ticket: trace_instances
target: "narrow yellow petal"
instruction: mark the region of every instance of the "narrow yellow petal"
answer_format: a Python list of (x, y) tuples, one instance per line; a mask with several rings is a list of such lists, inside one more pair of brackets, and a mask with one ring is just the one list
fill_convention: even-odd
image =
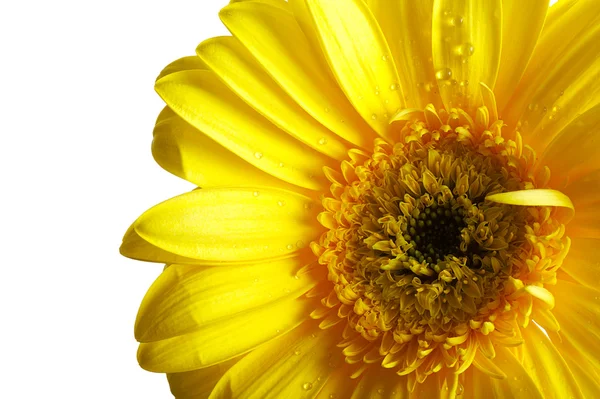
[(306, 319), (307, 315), (317, 304), (303, 297), (302, 299), (280, 300), (267, 305), (220, 320), (190, 333), (164, 340), (140, 344), (138, 352), (138, 360), (141, 366), (148, 371), (173, 373), (189, 371), (214, 365), (241, 355), (292, 330)]
[[(591, 172), (600, 170), (600, 103), (578, 117), (558, 133), (541, 154), (539, 164), (548, 166), (552, 172), (550, 183), (553, 187), (563, 187), (570, 181), (578, 180)], [(598, 72), (600, 78), (600, 68)]]
[(207, 398), (210, 394), (217, 383), (224, 373), (240, 360), (243, 356), (240, 356), (213, 366), (188, 372), (176, 373), (170, 373), (166, 375), (170, 386), (171, 393), (178, 399), (190, 399)]
[(174, 73), (159, 80), (156, 84), (156, 90), (170, 108), (190, 124), (258, 168), (285, 181), (310, 189), (321, 189), (327, 186), (326, 180), (320, 171), (323, 165), (334, 164), (332, 160), (304, 145), (294, 138), (277, 128), (245, 103), (222, 83), (212, 71), (193, 70)]
[(528, 1), (512, 0), (502, 0), (502, 7), (503, 18), (502, 27), (502, 47), (500, 65), (496, 85), (494, 90), (499, 109), (503, 110), (510, 99), (529, 61), (542, 29), (548, 9), (549, 0), (532, 0)]
[(280, 128), (312, 148), (337, 160), (345, 159), (347, 152), (350, 148), (349, 144), (318, 122), (308, 114), (282, 89), (278, 86), (268, 74), (235, 37), (216, 37), (203, 42), (197, 48), (198, 55), (229, 87), (233, 91), (252, 107)]
[(508, 378), (502, 380), (492, 379), (492, 385), (494, 394), (496, 398), (513, 398), (524, 397), (530, 399), (543, 399), (542, 393), (520, 361), (510, 349), (500, 345), (496, 347), (496, 356), (493, 360)]
[(326, 279), (323, 267), (313, 267), (309, 273), (295, 274), (307, 261), (298, 256), (246, 265), (223, 267), (203, 267), (184, 265), (171, 265), (156, 280), (142, 301), (135, 326), (136, 339), (141, 342), (149, 342), (170, 338), (190, 332), (223, 318), (227, 318), (288, 297), (298, 297), (316, 285), (318, 278)]
[(566, 216), (568, 219), (572, 218), (574, 211), (574, 207), (569, 197), (559, 191), (548, 189), (532, 189), (528, 190), (523, 190), (508, 192), (494, 194), (486, 196), (486, 200), (494, 202), (512, 205), (529, 206), (550, 206), (563, 208), (567, 209)]
[(172, 253), (158, 247), (148, 242), (139, 236), (132, 224), (128, 229), (123, 238), (123, 241), (119, 250), (122, 255), (133, 259), (152, 262), (169, 264), (174, 263), (191, 264), (198, 263), (197, 259), (190, 258)]
[(284, 187), (290, 189), (302, 190), (302, 189), (287, 183), (255, 167), (195, 128), (176, 114), (166, 106), (158, 117), (154, 131), (152, 146), (152, 154), (157, 163), (166, 170), (201, 187), (228, 186), (258, 186), (262, 185)]
[(308, 113), (327, 128), (349, 141), (362, 147), (371, 148), (375, 133), (356, 112), (323, 65), (318, 61), (318, 57), (290, 11), (270, 5), (252, 2), (245, 2), (230, 5), (221, 10), (220, 16), (222, 21), (233, 34), (250, 52), (276, 82)]
[(585, 358), (600, 371), (600, 291), (558, 278), (557, 285), (548, 287), (556, 299), (556, 305), (552, 312), (560, 324), (560, 330), (557, 334), (560, 338), (552, 340), (562, 353), (564, 346), (568, 350), (577, 351), (579, 356)]
[(569, 368), (560, 354), (547, 336), (539, 327), (534, 324), (530, 324), (527, 328), (521, 331), (525, 342), (524, 347), (524, 358), (523, 365), (542, 393), (544, 397), (573, 398), (584, 398)]
[(395, 1), (383, 0), (368, 0), (368, 4), (383, 32), (395, 61), (399, 76), (402, 89), (406, 97), (406, 106), (423, 109), (427, 104), (433, 104), (436, 109), (444, 107), (441, 98), (436, 88), (436, 81), (432, 58), (432, 44), (431, 40), (433, 0), (422, 0), (418, 1), (404, 0)]
[(477, 0), (456, 1), (452, 0), (441, 0), (434, 2), (432, 34), (433, 52), (433, 61), (436, 72), (437, 83), (446, 108), (460, 107), (473, 113), (482, 103), (481, 93), (479, 83), (483, 82), (489, 87), (494, 89), (500, 61), (501, 47), (502, 0), (492, 0), (484, 2)]
[(464, 374), (464, 380), (463, 384), (464, 394), (464, 398), (483, 398), (490, 397), (494, 389), (492, 384), (492, 380), (499, 382), (480, 370), (474, 366), (468, 369)]
[(596, 57), (600, 50), (600, 3), (594, 0), (583, 0), (576, 3), (549, 28), (544, 28), (538, 44), (532, 56), (531, 61), (509, 103), (502, 114), (502, 118), (508, 126), (516, 127), (531, 146), (539, 152), (559, 132), (581, 114), (598, 104), (600, 91), (600, 80), (598, 76), (600, 69), (600, 58)]
[(307, 3), (322, 46), (332, 70), (347, 97), (365, 120), (382, 136), (386, 136), (390, 117), (396, 114), (404, 104), (399, 80), (393, 58), (383, 35), (375, 19), (362, 0), (349, 0), (343, 3), (333, 2), (326, 0), (308, 0)]
[(586, 238), (572, 237), (571, 246), (568, 254), (563, 263), (561, 269), (580, 284), (585, 285), (590, 288), (598, 288), (600, 280), (600, 238)]
[(289, 191), (270, 188), (255, 189), (249, 188), (214, 188), (197, 190), (178, 196), (153, 207), (140, 216), (133, 225), (135, 232), (147, 242), (170, 253), (203, 261), (219, 262), (256, 260), (288, 255), (305, 246), (319, 234), (320, 229), (316, 222), (317, 208), (309, 198)]
[(314, 322), (307, 322), (280, 338), (272, 341), (250, 353), (227, 372), (216, 386), (210, 398), (244, 398), (251, 397), (264, 398), (268, 397), (281, 398), (303, 398), (314, 397), (326, 382), (332, 372), (344, 362), (341, 353), (333, 351), (340, 331), (320, 330)]

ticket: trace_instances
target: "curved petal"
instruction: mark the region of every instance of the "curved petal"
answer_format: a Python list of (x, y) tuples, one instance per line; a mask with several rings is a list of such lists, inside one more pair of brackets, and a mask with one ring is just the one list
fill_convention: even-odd
[(321, 389), (315, 397), (317, 399), (348, 398), (350, 398), (355, 390), (358, 383), (358, 379), (351, 379), (350, 376), (352, 373), (352, 366), (340, 360), (340, 364), (335, 367), (325, 382)]
[(244, 2), (230, 5), (221, 10), (220, 16), (223, 23), (241, 42), (279, 85), (304, 109), (327, 128), (348, 141), (369, 149), (376, 135), (373, 131), (362, 119), (347, 100), (337, 84), (329, 78), (329, 74), (322, 66), (291, 12), (266, 4)]
[(569, 197), (559, 191), (550, 189), (530, 189), (528, 190), (521, 190), (494, 194), (486, 196), (486, 200), (504, 204), (524, 206), (549, 206), (562, 208), (564, 211), (564, 215), (560, 215), (567, 220), (573, 219), (574, 210), (574, 206)]
[(133, 224), (133, 228), (139, 237), (156, 247), (174, 254), (203, 261), (222, 262), (240, 262), (284, 256), (296, 251), (318, 236), (320, 229), (316, 222), (317, 208), (309, 198), (293, 192), (271, 188), (252, 189), (248, 188), (213, 188), (197, 190), (175, 197), (153, 207), (140, 216)]
[(586, 174), (577, 179), (570, 179), (566, 187), (560, 189), (573, 200), (574, 205), (577, 210), (600, 206), (600, 169), (597, 170)]
[(539, 38), (547, 13), (549, 5), (549, 0), (531, 0), (527, 1), (515, 0), (502, 0), (502, 49), (499, 70), (494, 91), (497, 103), (498, 109), (502, 110), (510, 99), (530, 59), (535, 46)]
[(165, 107), (158, 117), (154, 130), (152, 145), (152, 154), (157, 163), (166, 170), (175, 175), (202, 187), (227, 186), (273, 186), (301, 190), (301, 188), (285, 182), (255, 167), (198, 130), (180, 117), (169, 108)]
[(433, 20), (433, 60), (440, 92), (447, 110), (457, 106), (474, 114), (477, 107), (482, 106), (482, 101), (479, 83), (485, 83), (489, 88), (494, 89), (499, 67), (501, 51), (502, 0), (492, 0), (484, 2), (478, 0), (466, 0), (462, 1), (448, 0), (434, 1)]
[(336, 341), (340, 339), (341, 332), (332, 329), (320, 330), (314, 322), (309, 322), (301, 325), (280, 338), (262, 346), (249, 354), (226, 373), (216, 386), (210, 397), (211, 399), (222, 398), (246, 398), (252, 396), (260, 398), (266, 397), (289, 398), (314, 398), (336, 367), (343, 361), (341, 351), (335, 347)]
[(240, 360), (242, 356), (211, 366), (201, 369), (179, 373), (170, 373), (166, 375), (170, 386), (171, 393), (178, 399), (190, 399), (207, 398), (210, 394), (219, 380), (224, 374), (228, 370)]
[(223, 267), (202, 267), (186, 265), (171, 265), (156, 280), (142, 301), (135, 326), (135, 338), (141, 342), (151, 342), (170, 338), (188, 333), (221, 319), (230, 317), (288, 297), (298, 297), (316, 285), (319, 280), (325, 280), (324, 268), (313, 265), (305, 269), (301, 276), (297, 273), (311, 257), (297, 255), (289, 258), (267, 261), (251, 265)]
[(318, 305), (315, 301), (304, 298), (280, 300), (247, 312), (240, 313), (228, 318), (221, 319), (217, 322), (204, 326), (194, 332), (164, 340), (140, 344), (138, 352), (138, 361), (141, 367), (149, 371), (158, 372), (183, 372), (211, 366), (233, 358), (245, 353), (290, 331), (307, 319), (309, 314)]
[(192, 125), (225, 147), (256, 167), (287, 182), (311, 189), (322, 189), (328, 186), (321, 170), (324, 165), (334, 164), (333, 160), (309, 148), (277, 128), (251, 108), (225, 86), (212, 71), (194, 70), (173, 73), (157, 81), (155, 89), (171, 109)]
[(393, 1), (385, 0), (368, 0), (367, 3), (380, 26), (389, 46), (397, 67), (402, 89), (406, 97), (406, 107), (424, 109), (426, 105), (433, 104), (437, 109), (444, 106), (436, 86), (435, 72), (432, 61), (432, 22), (433, 0), (422, 0), (418, 1), (404, 0)]
[(169, 75), (173, 73), (188, 70), (205, 70), (209, 69), (208, 67), (198, 56), (194, 55), (195, 56), (189, 56), (183, 57), (174, 61), (165, 67), (160, 73), (156, 79), (157, 81), (164, 77)]
[(307, 0), (306, 2), (322, 47), (331, 68), (346, 96), (365, 120), (382, 136), (386, 136), (390, 117), (396, 114), (405, 104), (393, 59), (384, 37), (375, 19), (362, 0), (349, 0), (342, 3), (325, 0)]
[[(392, 370), (383, 368), (378, 364), (373, 364), (362, 376), (357, 379), (358, 383), (354, 388), (351, 394), (349, 394), (345, 397), (352, 399), (371, 398), (405, 399), (409, 397), (409, 393), (407, 387), (407, 377), (398, 375)], [(349, 384), (355, 380), (351, 380), (346, 375), (346, 384)]]
[(523, 365), (542, 393), (544, 397), (573, 398), (584, 398), (578, 385), (565, 361), (547, 336), (537, 325), (531, 323), (521, 332), (524, 339), (524, 356)]
[(277, 126), (310, 147), (324, 154), (341, 161), (347, 157), (347, 152), (350, 148), (348, 143), (316, 121), (308, 114), (276, 84), (268, 74), (237, 39), (233, 37), (217, 37), (206, 40), (198, 46), (197, 53), (208, 66), (241, 98)]
[(598, 104), (600, 91), (600, 19), (600, 3), (592, 0), (582, 0), (575, 4), (548, 29), (544, 28), (539, 42), (524, 75), (510, 101), (501, 114), (507, 125), (519, 131), (530, 146), (539, 151), (580, 114)]
[(600, 370), (600, 291), (561, 279), (558, 279), (557, 285), (548, 287), (556, 299), (556, 305), (552, 312), (560, 324), (559, 338), (552, 340), (561, 353), (565, 351), (573, 352), (579, 357), (585, 358), (593, 365), (596, 370)]
[(464, 374), (463, 390), (465, 399), (472, 399), (485, 398), (490, 396), (494, 390), (494, 386), (492, 384), (493, 378), (479, 370), (477, 367), (471, 366)]

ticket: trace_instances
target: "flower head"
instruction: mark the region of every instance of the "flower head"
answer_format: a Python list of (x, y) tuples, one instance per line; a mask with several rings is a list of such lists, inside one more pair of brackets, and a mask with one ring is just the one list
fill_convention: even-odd
[(121, 250), (127, 257), (168, 264), (144, 298), (136, 323), (140, 365), (151, 371), (166, 373), (176, 398), (283, 397), (479, 398), (484, 396), (542, 398), (600, 396), (600, 265), (595, 258), (600, 238), (600, 104), (599, 4), (591, 0), (564, 0), (548, 10), (548, 2), (426, 0), (422, 1), (352, 0), (232, 0), (219, 16), (234, 36), (212, 38), (198, 45), (197, 55), (177, 60), (160, 73), (155, 89), (168, 105), (157, 120), (152, 151), (161, 167), (202, 187), (150, 208), (127, 231)]

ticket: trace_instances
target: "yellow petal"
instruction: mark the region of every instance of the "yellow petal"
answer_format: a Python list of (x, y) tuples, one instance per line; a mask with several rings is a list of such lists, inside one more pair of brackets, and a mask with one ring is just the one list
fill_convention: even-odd
[(315, 150), (340, 161), (346, 158), (349, 147), (348, 143), (319, 123), (308, 114), (274, 82), (268, 74), (253, 58), (238, 40), (232, 37), (216, 37), (208, 40), (200, 44), (197, 49), (197, 53), (210, 67), (234, 92), (251, 106), (277, 126)]
[(464, 398), (483, 398), (490, 397), (494, 389), (492, 385), (492, 379), (489, 375), (482, 372), (476, 367), (472, 366), (464, 374), (464, 380), (463, 384), (464, 394)]
[(561, 269), (579, 283), (587, 286), (591, 288), (598, 288), (600, 280), (600, 238), (585, 238), (573, 237), (570, 246), (569, 252), (563, 263)]
[(174, 263), (191, 264), (198, 263), (197, 259), (190, 258), (172, 253), (160, 248), (159, 248), (140, 237), (132, 225), (128, 229), (123, 238), (123, 241), (119, 250), (122, 255), (134, 259), (138, 260), (169, 264)]
[(491, 384), (493, 388), (493, 392), (496, 398), (517, 398), (521, 397), (531, 399), (536, 398), (543, 399), (542, 393), (524, 367), (511, 350), (503, 346), (498, 345), (496, 348), (496, 356), (493, 360), (508, 378), (502, 380), (492, 379)]
[[(407, 381), (407, 376), (398, 376), (394, 370), (382, 368), (379, 364), (375, 364), (369, 369), (357, 380), (358, 384), (354, 388), (351, 395), (344, 396), (352, 399), (369, 398), (388, 398), (393, 399), (408, 398)], [(346, 376), (346, 384), (350, 384), (349, 373)]]
[(574, 207), (569, 197), (559, 191), (548, 189), (531, 189), (529, 190), (523, 190), (508, 192), (494, 194), (486, 196), (486, 200), (504, 204), (526, 206), (552, 206), (566, 209), (566, 218), (569, 219), (573, 217), (574, 211)]
[(274, 340), (250, 353), (227, 372), (216, 386), (210, 398), (245, 398), (250, 397), (265, 398), (269, 397), (278, 398), (313, 398), (318, 392), (338, 365), (343, 363), (341, 353), (335, 348), (336, 340), (339, 340), (339, 331), (319, 329), (314, 321), (303, 324), (279, 339)]
[(311, 149), (277, 128), (251, 108), (225, 86), (212, 71), (194, 70), (174, 73), (159, 80), (156, 84), (156, 90), (170, 108), (189, 123), (225, 147), (256, 167), (287, 182), (311, 189), (321, 189), (327, 186), (321, 172), (322, 165), (332, 164), (334, 161)]
[(230, 5), (221, 10), (220, 16), (222, 21), (233, 34), (246, 47), (269, 74), (296, 102), (325, 127), (351, 142), (363, 147), (372, 147), (372, 142), (376, 135), (360, 117), (345, 97), (336, 82), (330, 79), (329, 74), (322, 64), (318, 61), (318, 57), (301, 30), (293, 15), (286, 10), (267, 4), (245, 2)]
[(226, 186), (253, 186), (262, 185), (284, 187), (291, 189), (302, 190), (275, 177), (257, 168), (225, 148), (178, 116), (170, 108), (165, 107), (157, 119), (152, 144), (152, 153), (157, 163), (166, 170), (201, 187)]
[(600, 170), (600, 103), (584, 113), (573, 121), (560, 132), (554, 138), (544, 150), (540, 157), (539, 164), (548, 166), (551, 171), (551, 177), (550, 184), (554, 187), (561, 187), (570, 181), (578, 180), (591, 172)]
[(289, 258), (267, 261), (255, 264), (225, 267), (202, 267), (191, 265), (171, 265), (156, 280), (142, 301), (135, 326), (136, 339), (141, 342), (148, 342), (166, 339), (193, 331), (217, 320), (230, 317), (237, 313), (246, 312), (258, 307), (289, 297), (298, 297), (316, 285), (318, 280), (325, 280), (325, 268), (312, 266), (310, 273), (296, 274), (307, 261), (298, 256)]
[(178, 399), (190, 399), (207, 398), (210, 394), (217, 383), (224, 373), (240, 360), (242, 357), (240, 356), (213, 366), (188, 372), (176, 373), (170, 373), (166, 375), (170, 386), (171, 393)]
[(581, 209), (583, 210), (589, 207), (596, 207), (600, 206), (600, 169), (586, 174), (577, 179), (568, 181), (567, 186), (560, 190), (572, 199), (575, 206), (578, 210)]
[(303, 298), (277, 301), (261, 307), (226, 318), (205, 326), (191, 333), (160, 341), (139, 344), (138, 359), (140, 366), (149, 371), (160, 372), (183, 372), (211, 366), (233, 358), (249, 351), (264, 343), (285, 334), (307, 319), (309, 313), (317, 304)]
[(530, 324), (522, 333), (525, 342), (524, 351), (524, 358), (523, 365), (542, 393), (546, 397), (571, 398), (583, 398), (582, 394), (569, 368), (560, 354), (547, 336), (536, 324)]
[(404, 0), (397, 1), (381, 0), (368, 0), (367, 2), (382, 30), (394, 58), (403, 92), (406, 97), (407, 106), (422, 109), (429, 104), (433, 104), (436, 109), (444, 107), (438, 91), (434, 90), (436, 80), (432, 60), (432, 22), (433, 0), (422, 0), (418, 1)]
[(597, 104), (600, 98), (600, 58), (596, 57), (600, 50), (600, 3), (594, 0), (582, 0), (575, 4), (549, 28), (544, 29), (524, 75), (508, 105), (502, 114), (504, 120), (508, 126), (514, 127), (520, 124), (520, 131), (524, 139), (535, 149), (539, 151), (559, 132), (579, 115)]
[(168, 65), (161, 71), (156, 80), (158, 80), (173, 73), (188, 70), (205, 70), (209, 69), (207, 65), (197, 56), (187, 56), (179, 59), (173, 62)]
[(560, 324), (559, 339), (553, 341), (559, 350), (563, 352), (563, 345), (568, 350), (575, 350), (580, 357), (587, 358), (596, 368), (600, 370), (600, 291), (561, 279), (558, 279), (557, 285), (548, 287), (556, 299), (556, 305), (552, 312)]
[(541, 32), (548, 9), (549, 0), (522, 1), (518, 0), (502, 0), (502, 47), (499, 71), (494, 92), (499, 109), (503, 110), (510, 99), (528, 63)]
[(353, 367), (341, 360), (339, 364), (333, 363), (336, 366), (331, 372), (325, 383), (314, 399), (350, 398), (355, 391), (358, 381), (357, 379), (351, 379), (350, 376), (353, 371)]
[(203, 261), (222, 262), (239, 262), (277, 257), (292, 253), (305, 246), (318, 236), (320, 230), (316, 221), (317, 208), (309, 198), (293, 192), (271, 188), (252, 189), (248, 188), (213, 188), (197, 190), (175, 197), (148, 210), (134, 222), (133, 228), (140, 237), (154, 246), (174, 254)]
[(346, 96), (365, 120), (381, 135), (386, 136), (390, 117), (396, 114), (404, 104), (399, 80), (393, 58), (383, 35), (375, 19), (362, 0), (349, 0), (342, 3), (325, 0), (308, 0), (307, 4), (322, 47), (331, 68)]
[(501, 48), (502, 0), (492, 0), (484, 2), (477, 0), (456, 1), (452, 0), (434, 1), (433, 20), (433, 61), (436, 72), (437, 83), (446, 108), (460, 107), (473, 113), (482, 104), (481, 93), (479, 83), (483, 82), (490, 88), (494, 89), (500, 60)]
[(575, 379), (582, 393), (584, 398), (600, 398), (600, 393), (600, 368), (596, 367), (584, 358), (581, 357), (576, 351), (571, 348), (567, 349), (565, 344), (560, 347), (560, 353), (563, 357)]

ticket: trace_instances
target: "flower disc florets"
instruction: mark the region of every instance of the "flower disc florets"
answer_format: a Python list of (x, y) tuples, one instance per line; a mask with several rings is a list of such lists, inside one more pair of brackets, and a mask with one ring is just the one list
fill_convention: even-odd
[(327, 168), (326, 173), (332, 184), (330, 197), (323, 198), (324, 211), (318, 218), (329, 231), (311, 246), (327, 269), (335, 290), (322, 301), (324, 307), (312, 313), (314, 318), (324, 318), (323, 329), (345, 320), (342, 347), (348, 363), (361, 363), (358, 374), (370, 364), (396, 369), (399, 375), (409, 375), (409, 386), (442, 369), (451, 369), (460, 375), (480, 353), (488, 359), (494, 357), (494, 344), (517, 345), (521, 342), (519, 327), (527, 325), (533, 309), (542, 313), (553, 307), (543, 283), (552, 282), (569, 246), (564, 227), (552, 208), (505, 205), (485, 199), (491, 194), (543, 187), (550, 176), (546, 169), (534, 175), (535, 153), (522, 145), (518, 133), (513, 141), (502, 137), (502, 120), (491, 120), (486, 108), (482, 107), (474, 119), (461, 110), (439, 111), (430, 106), (422, 112), (409, 112), (392, 126), (391, 140), (376, 139), (372, 155), (360, 150), (350, 150), (350, 160), (342, 162), (340, 172)]

